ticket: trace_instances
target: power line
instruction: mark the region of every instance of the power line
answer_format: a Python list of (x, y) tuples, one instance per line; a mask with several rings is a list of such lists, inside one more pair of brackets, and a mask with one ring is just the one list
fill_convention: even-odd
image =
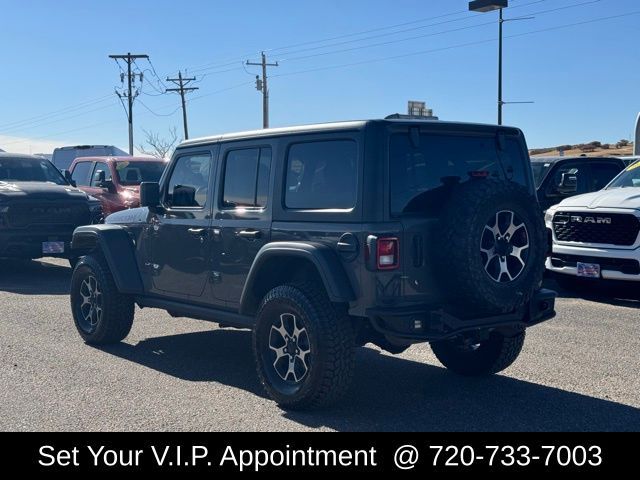
[[(286, 52), (282, 53), (282, 50), (288, 50), (299, 47), (359, 36), (381, 31), (393, 29), (410, 25), (414, 25), (425, 22), (458, 15), (465, 15), (464, 18), (457, 19), (452, 21), (466, 20), (472, 18), (469, 14), (469, 10), (459, 10), (461, 11), (452, 12), (435, 16), (427, 17), (416, 20), (356, 32), (320, 39), (308, 41), (264, 50), (269, 53), (280, 52), (279, 55), (295, 53), (293, 52)], [(189, 69), (191, 73), (226, 67), (235, 64), (237, 61), (228, 61), (224, 60), (220, 62), (211, 62), (198, 65)], [(534, 0), (522, 5), (511, 6), (510, 10), (529, 6), (548, 1), (549, 0)], [(386, 35), (398, 34), (404, 32), (404, 29), (399, 31), (390, 33)], [(244, 57), (252, 55), (256, 52), (251, 52), (243, 55)], [(366, 40), (364, 39), (355, 39), (350, 42), (356, 42)], [(326, 46), (314, 47), (317, 49), (326, 48)], [(409, 31), (423, 27), (415, 27), (406, 31)], [(515, 3), (524, 0), (511, 0)]]
[(4, 130), (6, 129), (11, 130), (15, 128), (21, 128), (26, 125), (34, 123), (38, 123), (44, 120), (85, 108), (105, 101), (112, 98), (112, 93), (104, 96), (89, 100), (83, 102), (46, 113), (38, 115), (21, 120), (7, 123), (0, 125), (0, 129)]
[[(281, 60), (282, 62), (299, 60), (353, 51), (387, 45), (428, 37), (437, 36), (450, 33), (496, 24), (492, 21), (442, 31), (403, 38), (359, 46), (307, 55), (287, 58)], [(577, 7), (584, 6), (600, 2), (602, 0), (590, 0), (588, 1), (579, 3), (552, 9), (539, 11), (530, 13), (530, 15), (541, 15)], [(531, 5), (540, 1), (526, 5)]]
[(180, 110), (180, 107), (175, 108), (171, 113), (165, 114), (158, 113), (146, 105), (142, 100), (138, 100), (138, 101), (143, 107), (146, 110), (153, 115), (157, 117), (170, 117)]
[(4, 135), (11, 135), (16, 133), (8, 133), (17, 128), (21, 131), (37, 128), (65, 121), (83, 116), (88, 114), (107, 109), (112, 108), (117, 105), (113, 104), (108, 104), (97, 108), (85, 111), (61, 118), (54, 120), (42, 122), (25, 127), (16, 127), (8, 129), (3, 130), (2, 133)]
[[(319, 71), (344, 68), (366, 64), (375, 63), (384, 61), (423, 55), (438, 52), (490, 43), (496, 42), (498, 39), (487, 39), (443, 47), (402, 54), (371, 59), (361, 61), (302, 70), (273, 75), (272, 77), (282, 77), (315, 72)], [(640, 10), (626, 13), (566, 24), (546, 28), (507, 36), (504, 38), (512, 38), (540, 33), (568, 28), (626, 17), (632, 16), (640, 14)]]

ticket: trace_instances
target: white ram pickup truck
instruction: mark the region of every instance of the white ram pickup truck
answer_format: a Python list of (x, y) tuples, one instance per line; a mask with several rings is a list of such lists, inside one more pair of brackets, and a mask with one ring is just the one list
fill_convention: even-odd
[(582, 278), (640, 282), (640, 161), (628, 167), (606, 187), (600, 191), (569, 198), (550, 208), (545, 215), (546, 228), (551, 232), (552, 244), (552, 252), (546, 262), (547, 269), (558, 274), (557, 278), (566, 283)]

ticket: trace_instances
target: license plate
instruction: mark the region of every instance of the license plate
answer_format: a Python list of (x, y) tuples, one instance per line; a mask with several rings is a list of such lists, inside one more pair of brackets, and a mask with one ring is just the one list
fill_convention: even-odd
[(599, 264), (587, 263), (577, 262), (577, 276), (581, 277), (592, 278), (601, 278), (601, 270)]
[(42, 254), (55, 254), (64, 253), (64, 242), (42, 242)]

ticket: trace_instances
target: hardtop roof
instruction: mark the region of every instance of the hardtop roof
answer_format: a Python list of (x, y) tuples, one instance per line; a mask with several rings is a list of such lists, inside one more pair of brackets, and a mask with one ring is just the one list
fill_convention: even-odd
[(191, 139), (182, 142), (177, 148), (184, 148), (228, 141), (256, 138), (276, 137), (280, 136), (338, 131), (348, 131), (361, 130), (371, 123), (385, 123), (390, 125), (399, 124), (422, 125), (436, 126), (442, 129), (451, 128), (472, 127), (476, 129), (502, 129), (514, 133), (519, 131), (512, 127), (500, 127), (496, 125), (423, 119), (372, 119), (368, 120), (345, 121), (303, 125), (236, 132)]

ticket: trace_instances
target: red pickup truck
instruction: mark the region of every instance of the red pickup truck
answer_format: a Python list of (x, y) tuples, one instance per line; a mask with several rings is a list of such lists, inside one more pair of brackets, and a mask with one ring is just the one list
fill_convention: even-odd
[(101, 201), (105, 217), (114, 212), (139, 206), (139, 186), (141, 182), (158, 182), (167, 164), (166, 160), (150, 157), (79, 157), (74, 160), (65, 176), (77, 187)]

